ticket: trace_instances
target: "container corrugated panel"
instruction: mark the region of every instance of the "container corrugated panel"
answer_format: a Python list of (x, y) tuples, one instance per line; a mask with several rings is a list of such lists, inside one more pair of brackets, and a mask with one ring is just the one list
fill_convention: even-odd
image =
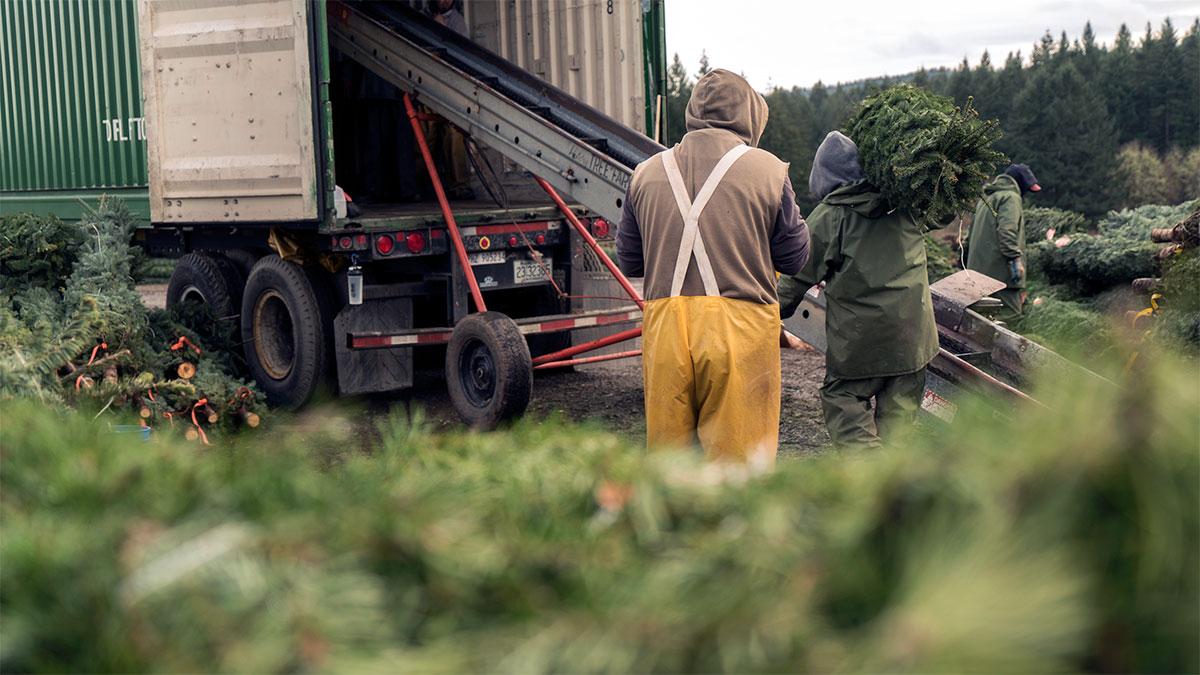
[(641, 0), (467, 0), (461, 5), (473, 39), (492, 51), (584, 101), (633, 129), (645, 132), (646, 110), (644, 82), (643, 7)]
[(139, 188), (147, 186), (146, 148), (140, 91), (137, 34), (137, 10), (134, 0), (0, 0), (0, 192), (69, 191)]

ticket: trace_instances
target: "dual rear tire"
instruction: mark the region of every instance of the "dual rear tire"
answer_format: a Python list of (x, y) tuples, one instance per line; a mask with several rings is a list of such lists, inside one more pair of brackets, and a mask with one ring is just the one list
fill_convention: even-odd
[[(240, 315), (240, 334), (248, 370), (270, 405), (287, 409), (299, 408), (324, 389), (334, 389), (333, 297), (324, 277), (271, 254), (255, 261), (245, 275), (242, 270), (250, 262), (192, 252), (180, 259), (168, 288), (168, 306), (190, 302), (208, 303), (215, 318), (229, 318)], [(445, 373), (451, 401), (465, 424), (485, 431), (522, 416), (528, 405), (532, 390), (532, 361), (527, 340), (513, 320), (499, 312), (485, 312), (466, 316), (455, 327), (447, 349)]]
[(333, 313), (330, 295), (321, 278), (301, 267), (283, 260), (278, 255), (270, 255), (257, 260), (247, 280), (241, 303), (241, 332), (246, 361), (252, 376), (272, 406), (293, 409), (300, 407), (320, 391), (330, 385), (333, 357), (332, 329)]

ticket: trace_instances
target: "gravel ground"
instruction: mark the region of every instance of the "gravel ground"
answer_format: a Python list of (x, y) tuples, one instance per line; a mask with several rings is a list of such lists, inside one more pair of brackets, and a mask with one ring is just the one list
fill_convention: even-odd
[(158, 283), (154, 284), (140, 284), (135, 287), (141, 297), (143, 303), (150, 309), (161, 309), (165, 308), (167, 288), (169, 286), (165, 283)]
[[(558, 416), (575, 421), (594, 423), (643, 443), (645, 435), (641, 359), (627, 359), (579, 367), (575, 372), (540, 374), (535, 378), (533, 396), (528, 414), (540, 418)], [(824, 358), (820, 353), (783, 350), (783, 384), (780, 440), (780, 454), (794, 456), (818, 450), (829, 443), (824, 427), (817, 393), (824, 375)], [(397, 407), (423, 410), (427, 419), (443, 428), (452, 428), (460, 423), (452, 407), (440, 371), (418, 373), (416, 384), (411, 390), (349, 403), (362, 405), (373, 414), (389, 411)], [(152, 308), (165, 306), (166, 284), (148, 284), (137, 286), (144, 302)]]
[[(539, 375), (535, 378), (533, 395), (528, 414), (538, 418), (557, 416), (580, 422), (591, 422), (643, 443), (645, 437), (642, 380), (642, 371), (639, 358), (581, 367), (574, 372)], [(794, 456), (819, 450), (828, 444), (817, 393), (824, 375), (824, 357), (818, 353), (786, 350), (783, 355), (783, 386), (780, 440), (780, 454)], [(377, 411), (401, 406), (423, 410), (427, 419), (447, 430), (459, 424), (439, 373), (430, 372), (419, 375), (414, 388), (388, 400), (377, 399), (369, 405)]]

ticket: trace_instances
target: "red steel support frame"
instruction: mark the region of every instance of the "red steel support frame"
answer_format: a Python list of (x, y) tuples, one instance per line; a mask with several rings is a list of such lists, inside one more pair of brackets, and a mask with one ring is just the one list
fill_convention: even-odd
[[(631, 351), (615, 354), (564, 361), (575, 355), (641, 336), (641, 327), (620, 332), (585, 343), (537, 357), (533, 361), (536, 369), (552, 368), (635, 356), (640, 355), (641, 351)], [(596, 255), (639, 308), (644, 310), (645, 302), (641, 296), (598, 243), (576, 215), (552, 186), (542, 178), (534, 176), (537, 183), (551, 198), (564, 216), (588, 246)]]
[(639, 356), (643, 353), (641, 350), (628, 351), (569, 360), (555, 361), (534, 366), (534, 370), (539, 370), (587, 364), (624, 358), (629, 358)]
[(418, 114), (409, 95), (406, 91), (402, 97), (414, 134), (432, 183), (440, 207), (450, 233), (456, 254), (462, 268), (476, 309), (480, 312), (486, 312), (487, 308), (473, 270), (470, 264), (467, 252), (444, 190), (425, 137)]
[(533, 359), (533, 364), (537, 366), (554, 362), (571, 357), (575, 355), (639, 337), (642, 333), (641, 327), (626, 330), (585, 343), (540, 356)]
[[(461, 266), (477, 311), (484, 312), (487, 308), (446, 195), (420, 123), (421, 116), (417, 112), (409, 94), (405, 92), (403, 99), (407, 114), (444, 218), (450, 233), (455, 252)], [(538, 370), (638, 356), (642, 353), (638, 350), (565, 361), (575, 355), (639, 337), (643, 330), (639, 327), (538, 357), (533, 362)], [(540, 177), (535, 177), (536, 181), (551, 198), (572, 226), (640, 309), (644, 309), (644, 300), (553, 187)]]
[(540, 177), (534, 177), (539, 185), (551, 198), (570, 223), (626, 292), (640, 308), (644, 309), (644, 300), (623, 274), (599, 245), (591, 234), (554, 188), (550, 184)]

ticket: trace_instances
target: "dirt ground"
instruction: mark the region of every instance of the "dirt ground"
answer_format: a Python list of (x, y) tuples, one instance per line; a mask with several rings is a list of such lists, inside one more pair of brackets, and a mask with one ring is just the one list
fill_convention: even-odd
[[(578, 367), (574, 372), (537, 374), (528, 415), (542, 419), (557, 416), (579, 422), (591, 422), (641, 442), (645, 436), (642, 390), (642, 372), (639, 358)], [(823, 424), (818, 393), (824, 374), (824, 356), (818, 353), (784, 350), (782, 358), (783, 382), (780, 439), (780, 455), (798, 455), (818, 450), (828, 444), (829, 440)], [(453, 408), (439, 371), (419, 372), (411, 390), (351, 403), (364, 405), (374, 414), (397, 409), (423, 409), (426, 419), (448, 430), (460, 423)], [(138, 285), (144, 302), (151, 307), (165, 306), (166, 284)]]

